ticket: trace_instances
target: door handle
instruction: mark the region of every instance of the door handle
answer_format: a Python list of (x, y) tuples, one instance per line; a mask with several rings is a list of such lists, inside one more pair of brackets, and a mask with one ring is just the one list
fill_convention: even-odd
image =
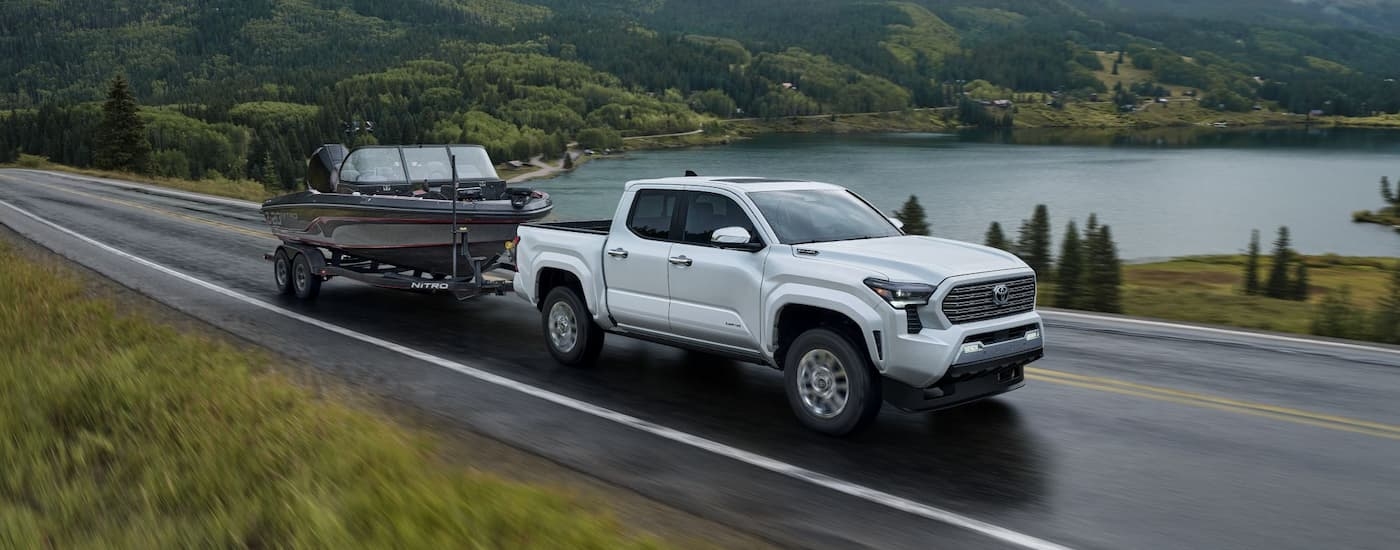
[(624, 249), (619, 248), (606, 251), (608, 255), (614, 258), (624, 259), (628, 257), (629, 255), (628, 251)]
[(677, 257), (673, 257), (669, 258), (670, 263), (677, 266), (685, 267), (689, 267), (693, 265), (693, 260), (685, 256), (681, 256)]

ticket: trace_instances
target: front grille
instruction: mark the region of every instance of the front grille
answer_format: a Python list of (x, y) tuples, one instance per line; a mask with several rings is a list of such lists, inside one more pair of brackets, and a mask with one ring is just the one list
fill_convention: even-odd
[[(943, 301), (942, 310), (952, 324), (961, 324), (999, 318), (1027, 312), (1034, 310), (1036, 295), (1036, 282), (1033, 275), (1019, 278), (964, 285), (954, 288)], [(1003, 305), (995, 304), (994, 291), (999, 285), (1005, 285), (1009, 291), (1008, 302)]]

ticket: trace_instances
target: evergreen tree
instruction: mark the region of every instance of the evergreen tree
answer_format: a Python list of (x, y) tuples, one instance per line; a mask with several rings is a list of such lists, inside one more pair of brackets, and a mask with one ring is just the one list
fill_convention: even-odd
[(1087, 251), (1083, 296), (1079, 307), (1089, 310), (1112, 313), (1122, 312), (1121, 297), (1121, 285), (1122, 279), (1121, 266), (1109, 227), (1105, 225), (1099, 227), (1087, 236), (1085, 247)]
[(1088, 236), (1098, 231), (1099, 227), (1099, 224), (1096, 213), (1091, 213), (1088, 218), (1084, 233), (1085, 238), (1087, 241)]
[(1075, 308), (1080, 298), (1081, 288), (1084, 277), (1084, 269), (1082, 254), (1083, 246), (1075, 223), (1071, 221), (1067, 227), (1061, 250), (1056, 277), (1057, 284), (1053, 302), (1055, 307), (1064, 308)]
[(1119, 75), (1120, 73), (1119, 67), (1119, 63), (1115, 62), (1112, 67), (1111, 74), (1114, 75)]
[(1307, 301), (1310, 292), (1309, 287), (1310, 284), (1307, 269), (1306, 262), (1300, 257), (1295, 269), (1294, 277), (1292, 283), (1292, 287), (1289, 298), (1296, 301)]
[(1246, 295), (1254, 296), (1260, 293), (1259, 267), (1260, 251), (1260, 235), (1258, 230), (1253, 230), (1250, 243), (1248, 248), (1244, 276), (1244, 290)]
[(1050, 225), (1048, 209), (1043, 203), (1036, 206), (1032, 219), (1027, 222), (1023, 222), (1017, 245), (1017, 253), (1035, 272), (1044, 277), (1049, 275), (1052, 267)]
[(1288, 268), (1292, 258), (1291, 242), (1288, 227), (1279, 227), (1278, 235), (1274, 243), (1271, 271), (1265, 289), (1265, 295), (1271, 298), (1284, 299), (1290, 297), (1293, 286), (1289, 278)]
[(1373, 339), (1380, 342), (1400, 344), (1400, 261), (1391, 272), (1392, 277), (1387, 291), (1378, 302), (1379, 307), (1374, 322)]
[(918, 201), (916, 196), (911, 195), (901, 209), (895, 213), (895, 217), (904, 224), (903, 230), (906, 234), (913, 235), (929, 235), (929, 229), (926, 214), (924, 209)]
[(1351, 291), (1349, 286), (1344, 286), (1335, 292), (1329, 292), (1323, 299), (1316, 311), (1311, 330), (1313, 334), (1321, 336), (1358, 339), (1362, 338), (1365, 332), (1365, 312), (1354, 307), (1351, 301)]
[(566, 149), (563, 154), (561, 167), (565, 170), (572, 170), (574, 167), (574, 161), (572, 153)]
[(137, 104), (125, 77), (119, 75), (112, 81), (108, 98), (102, 107), (103, 117), (96, 133), (94, 163), (98, 168), (148, 174), (151, 167), (151, 147), (147, 139), (144, 123), (140, 117)]
[(989, 247), (996, 248), (1002, 250), (1010, 250), (1010, 244), (1007, 240), (1005, 235), (999, 222), (992, 222), (985, 236), (985, 245)]
[(1380, 183), (1380, 189), (1382, 197), (1392, 210), (1400, 210), (1400, 189), (1392, 190), (1388, 177), (1382, 176)]

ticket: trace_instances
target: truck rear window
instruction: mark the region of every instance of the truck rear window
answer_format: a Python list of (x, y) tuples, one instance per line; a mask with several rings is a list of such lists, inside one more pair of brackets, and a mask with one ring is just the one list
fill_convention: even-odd
[(629, 229), (640, 237), (650, 239), (665, 240), (670, 238), (672, 224), (680, 196), (680, 192), (665, 190), (645, 190), (638, 192), (629, 216), (628, 225)]

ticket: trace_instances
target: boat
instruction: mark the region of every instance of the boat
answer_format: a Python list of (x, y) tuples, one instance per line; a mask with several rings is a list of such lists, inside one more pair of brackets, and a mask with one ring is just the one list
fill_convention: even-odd
[(317, 247), (344, 256), (438, 276), (454, 275), (458, 266), (471, 264), (454, 256), (454, 242), (465, 242), (461, 255), (489, 262), (502, 255), (516, 236), (517, 225), (543, 219), (554, 207), (548, 194), (533, 189), (508, 187), (496, 171), (484, 147), (469, 145), (371, 146), (349, 151), (341, 145), (326, 145), (317, 150), (308, 163), (307, 190), (266, 201), (260, 209), (275, 236), (285, 243)]

